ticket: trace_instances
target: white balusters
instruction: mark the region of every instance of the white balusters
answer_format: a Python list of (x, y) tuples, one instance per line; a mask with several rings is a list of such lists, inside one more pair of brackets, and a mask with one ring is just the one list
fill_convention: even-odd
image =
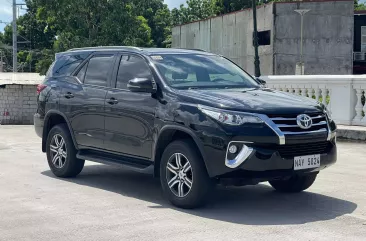
[[(366, 125), (366, 102), (365, 105), (363, 107), (363, 112), (364, 116), (362, 120), (361, 121), (363, 125)], [(366, 89), (364, 92), (364, 98), (366, 98)], [(361, 103), (362, 105), (362, 102)]]
[(319, 101), (320, 95), (321, 90), (318, 88), (316, 88), (315, 91), (315, 98), (318, 102)]
[(326, 88), (323, 88), (322, 91), (322, 105), (323, 103), (326, 107), (327, 105), (327, 101), (326, 103), (328, 91)]
[(293, 88), (295, 89), (295, 93), (296, 95), (300, 95), (300, 88)]
[(355, 106), (356, 114), (356, 118), (355, 116), (354, 121), (361, 121), (363, 118), (362, 113), (363, 109), (362, 100), (363, 90), (359, 88), (360, 89), (356, 89), (357, 103), (356, 108)]
[(332, 90), (330, 88), (328, 92), (329, 98), (329, 103), (327, 105), (327, 109), (330, 115), (332, 115), (332, 109), (331, 111), (332, 108), (331, 106), (332, 102), (331, 101), (332, 97), (331, 99), (332, 94)]
[(307, 96), (307, 92), (306, 94), (307, 89), (306, 88), (302, 88), (301, 95), (305, 97)]
[(308, 95), (309, 98), (313, 98), (313, 88), (309, 88), (307, 89)]

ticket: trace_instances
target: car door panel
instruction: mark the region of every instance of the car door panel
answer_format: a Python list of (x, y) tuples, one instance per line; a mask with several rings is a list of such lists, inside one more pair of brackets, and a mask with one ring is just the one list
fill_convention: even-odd
[(139, 156), (147, 158), (151, 158), (151, 152), (153, 136), (152, 128), (154, 124), (156, 101), (151, 96), (151, 94), (143, 93), (134, 93), (122, 90), (113, 90), (108, 92), (107, 97), (107, 101), (112, 98), (118, 100), (118, 103), (112, 105), (108, 103), (106, 106), (105, 135), (105, 143), (106, 149), (117, 152), (132, 155)]
[[(97, 54), (92, 56), (86, 64), (81, 68), (76, 76), (70, 78), (64, 85), (61, 98), (63, 99), (61, 105), (68, 118), (73, 129), (76, 141), (80, 146), (84, 147), (103, 148), (105, 134), (104, 130), (105, 114), (105, 100), (108, 90), (108, 84), (110, 80), (110, 75), (115, 56), (114, 54)], [(95, 75), (95, 69), (99, 66), (105, 69), (99, 75)], [(104, 61), (104, 66), (99, 61)], [(89, 68), (94, 71), (89, 72)], [(109, 58), (107, 62), (106, 58)]]
[[(111, 89), (107, 94), (105, 111), (106, 115), (105, 124), (105, 149), (124, 154), (147, 158), (151, 158), (153, 141), (153, 131), (155, 112), (157, 101), (150, 93), (138, 93), (127, 90), (127, 79), (139, 77), (152, 76), (149, 68), (145, 60), (137, 56), (134, 58), (126, 58), (126, 54), (121, 57), (121, 62), (116, 75), (116, 82), (114, 86), (118, 86), (118, 88)], [(118, 81), (123, 74), (123, 82)], [(136, 61), (131, 65), (129, 61)], [(119, 68), (124, 67), (124, 72)], [(123, 62), (126, 65), (122, 66)]]

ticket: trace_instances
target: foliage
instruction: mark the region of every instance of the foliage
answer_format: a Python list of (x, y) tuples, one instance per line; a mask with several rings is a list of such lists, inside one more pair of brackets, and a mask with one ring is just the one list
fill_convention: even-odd
[(211, 17), (216, 15), (218, 9), (216, 4), (216, 0), (187, 0), (186, 5), (188, 6), (186, 6), (182, 4), (179, 9), (175, 8), (173, 9), (171, 14), (172, 16), (173, 25), (178, 25), (207, 18)]
[(358, 0), (354, 0), (354, 9), (357, 10), (366, 10), (366, 6), (365, 3), (359, 3), (359, 1)]
[[(252, 6), (252, 1), (250, 0), (217, 0), (216, 3), (216, 10), (218, 14), (224, 14), (229, 13), (235, 11), (241, 10), (247, 8), (251, 8)], [(260, 2), (256, 3), (259, 4), (259, 3)]]
[[(63, 0), (56, 1), (41, 0), (25, 0), (28, 11), (17, 20), (18, 30), (18, 62), (21, 71), (36, 71), (44, 74), (54, 59), (55, 53), (72, 48), (94, 46), (123, 45), (154, 47), (170, 47), (172, 42), (171, 27), (190, 22), (251, 7), (251, 0), (187, 0), (185, 4), (170, 11), (164, 0)], [(0, 49), (12, 45), (12, 28), (9, 24), (0, 35)], [(12, 58), (10, 49), (3, 49), (8, 66), (11, 66)], [(360, 4), (355, 0), (355, 6), (361, 8), (364, 4)], [(257, 5), (264, 2), (258, 0)]]

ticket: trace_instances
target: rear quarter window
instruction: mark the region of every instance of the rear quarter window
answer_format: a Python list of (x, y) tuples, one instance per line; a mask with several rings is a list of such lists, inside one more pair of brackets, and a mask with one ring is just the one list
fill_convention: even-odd
[(74, 55), (62, 55), (58, 57), (50, 67), (50, 68), (47, 73), (47, 77), (67, 76), (71, 74), (89, 55), (90, 54), (76, 54)]

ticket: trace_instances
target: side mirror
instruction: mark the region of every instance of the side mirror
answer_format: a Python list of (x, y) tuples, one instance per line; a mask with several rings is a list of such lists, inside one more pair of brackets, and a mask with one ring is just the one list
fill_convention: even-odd
[(255, 78), (258, 83), (262, 85), (266, 85), (266, 81), (262, 79), (261, 79), (258, 77)]
[(132, 79), (128, 82), (127, 87), (131, 92), (141, 92), (150, 93), (154, 93), (156, 92), (156, 88), (155, 85), (151, 79), (147, 78), (135, 78), (133, 79)]

